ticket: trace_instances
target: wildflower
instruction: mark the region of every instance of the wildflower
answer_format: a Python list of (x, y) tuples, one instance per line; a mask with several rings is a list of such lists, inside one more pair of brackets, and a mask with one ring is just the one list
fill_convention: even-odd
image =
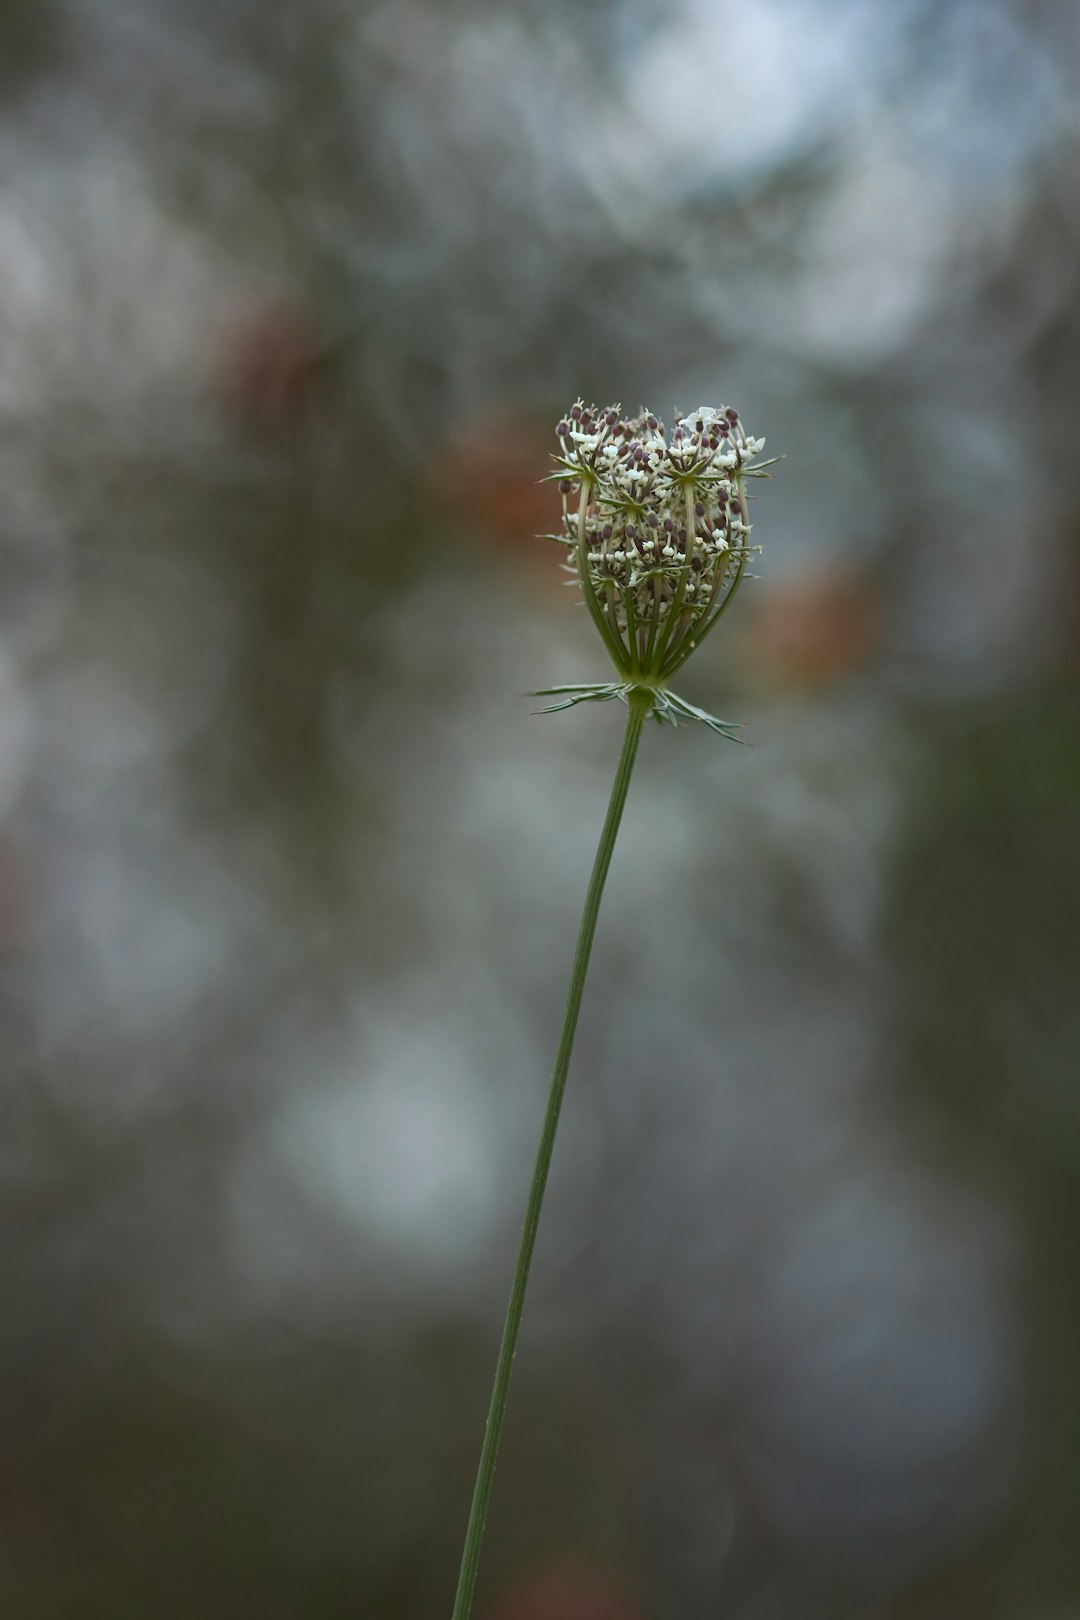
[(677, 420), (669, 441), (661, 420), (648, 410), (624, 419), (615, 405), (601, 410), (578, 400), (556, 429), (561, 451), (554, 458), (563, 507), (561, 533), (547, 537), (566, 545), (566, 566), (580, 584), (584, 601), (620, 677), (606, 685), (551, 688), (538, 695), (559, 695), (558, 708), (646, 691), (652, 694), (651, 710), (657, 720), (700, 719), (729, 737), (733, 728), (704, 714), (668, 691), (668, 682), (726, 611), (747, 573), (747, 561), (758, 548), (750, 545), (746, 484), (774, 463), (757, 461), (766, 441), (749, 436), (735, 408), (702, 406)]
[(702, 407), (677, 422), (669, 442), (659, 419), (645, 410), (636, 418), (620, 418), (617, 406), (599, 410), (578, 400), (555, 430), (561, 446), (553, 475), (563, 497), (563, 529), (549, 538), (565, 546), (569, 567), (617, 669), (618, 680), (608, 684), (549, 688), (543, 695), (559, 697), (551, 710), (619, 697), (627, 709), (622, 747), (585, 899), (563, 1020), (529, 1192), (476, 1477), (451, 1620), (470, 1620), (486, 1517), (493, 1484), (533, 1254), (603, 890), (647, 716), (676, 725), (679, 719), (698, 719), (720, 734), (734, 739), (735, 729), (671, 693), (667, 681), (722, 616), (743, 580), (750, 553), (746, 479), (769, 474), (757, 459), (765, 441), (748, 436), (735, 409)]

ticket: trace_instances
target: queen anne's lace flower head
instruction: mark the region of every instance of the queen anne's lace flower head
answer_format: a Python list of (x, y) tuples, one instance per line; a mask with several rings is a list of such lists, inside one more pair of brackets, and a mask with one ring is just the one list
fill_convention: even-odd
[(626, 687), (654, 689), (658, 718), (670, 718), (665, 685), (728, 607), (746, 574), (751, 548), (746, 482), (772, 464), (756, 461), (765, 443), (748, 435), (735, 408), (703, 406), (677, 420), (669, 439), (661, 421), (649, 411), (624, 419), (616, 406), (598, 409), (578, 401), (555, 429), (561, 446), (554, 475), (563, 498), (563, 530), (553, 537), (567, 546), (567, 567), (576, 575), (591, 614)]

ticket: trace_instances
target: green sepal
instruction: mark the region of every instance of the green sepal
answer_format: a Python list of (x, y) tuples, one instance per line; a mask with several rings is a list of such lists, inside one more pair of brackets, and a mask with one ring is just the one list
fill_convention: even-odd
[(735, 723), (721, 720), (665, 688), (650, 687), (638, 682), (559, 685), (535, 691), (527, 695), (558, 697), (560, 701), (543, 707), (536, 713), (551, 713), (570, 708), (584, 702), (606, 702), (618, 699), (628, 704), (632, 694), (648, 693), (650, 701), (649, 711), (656, 722), (677, 727), (680, 723), (695, 722), (703, 724), (716, 734), (734, 742), (745, 743), (736, 733), (742, 728)]
[(594, 684), (557, 686), (532, 692), (528, 696), (560, 696), (563, 700), (533, 712), (540, 713), (553, 713), (587, 701), (604, 702), (623, 697), (626, 688), (617, 683), (598, 683)]

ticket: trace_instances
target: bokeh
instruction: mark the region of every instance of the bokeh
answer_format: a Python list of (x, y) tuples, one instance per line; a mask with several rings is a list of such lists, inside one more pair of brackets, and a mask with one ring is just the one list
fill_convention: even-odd
[(682, 680), (687, 697), (744, 726), (753, 748), (650, 727), (610, 879), (541, 1237), (479, 1589), (477, 1620), (1071, 1620), (1080, 1615), (1080, 663), (1080, 13), (1071, 0), (515, 0), (4, 0), (0, 48), (0, 1612), (27, 1620), (432, 1620), (448, 1615), (499, 1328), (582, 895), (619, 742), (611, 707), (534, 718), (531, 688), (605, 678), (602, 650), (538, 532), (552, 527), (551, 426), (576, 395), (660, 411), (724, 401), (786, 458), (754, 504), (761, 576)]

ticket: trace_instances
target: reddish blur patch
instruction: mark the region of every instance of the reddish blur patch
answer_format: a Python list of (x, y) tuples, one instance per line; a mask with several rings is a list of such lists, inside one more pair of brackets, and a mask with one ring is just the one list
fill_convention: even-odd
[(329, 353), (310, 311), (301, 299), (283, 296), (253, 304), (226, 321), (216, 336), (211, 364), (211, 387), (216, 398), (239, 424), (258, 431), (293, 426), (304, 416)]
[(473, 417), (445, 443), (441, 473), (442, 486), (459, 513), (489, 539), (515, 550), (520, 559), (544, 571), (555, 588), (565, 577), (555, 565), (562, 557), (559, 548), (535, 538), (540, 533), (558, 531), (562, 516), (561, 499), (552, 483), (542, 481), (549, 468), (554, 439), (548, 430), (534, 423), (493, 414)]
[(816, 687), (833, 683), (869, 663), (881, 640), (881, 614), (878, 596), (869, 580), (840, 569), (820, 569), (791, 580), (770, 582), (763, 593), (752, 629), (753, 656), (762, 664), (765, 677), (782, 683)]
[(524, 1579), (504, 1593), (490, 1612), (490, 1620), (643, 1620), (644, 1611), (617, 1579), (592, 1569), (569, 1566), (556, 1570), (549, 1570)]

